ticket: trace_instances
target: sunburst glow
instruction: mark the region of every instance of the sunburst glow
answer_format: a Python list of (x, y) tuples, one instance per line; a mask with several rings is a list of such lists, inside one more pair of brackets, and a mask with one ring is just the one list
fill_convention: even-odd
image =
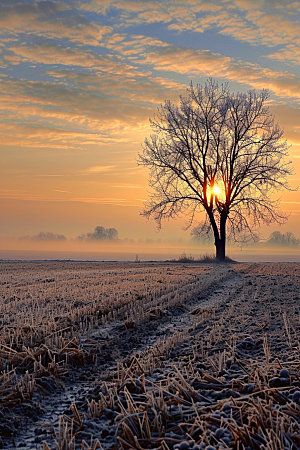
[(220, 193), (220, 188), (216, 185), (214, 185), (212, 191), (215, 196), (218, 196)]

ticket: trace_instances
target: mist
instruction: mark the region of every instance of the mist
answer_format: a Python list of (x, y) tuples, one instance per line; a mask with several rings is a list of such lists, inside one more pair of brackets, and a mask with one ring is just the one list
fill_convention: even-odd
[[(191, 240), (183, 241), (179, 239), (174, 239), (170, 242), (155, 240), (139, 240), (137, 243), (131, 240), (105, 241), (97, 241), (72, 239), (47, 241), (14, 238), (16, 239), (0, 239), (0, 260), (75, 260), (104, 261), (135, 261), (137, 256), (140, 261), (162, 261), (176, 259), (184, 252), (188, 255), (192, 255), (196, 261), (201, 255), (208, 254), (213, 255), (215, 251), (213, 244), (199, 244)], [(288, 261), (300, 261), (300, 248), (275, 247), (270, 246), (265, 243), (246, 247), (228, 246), (228, 256), (237, 261), (259, 261), (263, 262)]]

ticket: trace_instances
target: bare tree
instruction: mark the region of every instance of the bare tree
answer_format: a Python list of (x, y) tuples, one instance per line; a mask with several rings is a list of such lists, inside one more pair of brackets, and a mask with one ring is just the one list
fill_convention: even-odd
[(150, 122), (154, 133), (146, 139), (138, 163), (150, 169), (149, 183), (154, 191), (141, 214), (148, 218), (153, 217), (160, 228), (162, 219), (187, 215), (187, 228), (193, 223), (197, 214), (206, 211), (205, 220), (196, 229), (196, 233), (204, 233), (212, 229), (214, 236), (217, 259), (225, 260), (226, 230), (234, 241), (245, 241), (257, 238), (257, 231), (262, 222), (269, 224), (273, 222), (284, 223), (288, 218), (279, 208), (279, 199), (272, 199), (273, 193), (285, 189), (291, 189), (286, 177), (294, 172), (290, 162), (285, 161), (289, 147), (283, 138), (283, 130), (276, 124), (266, 104), (269, 94), (266, 89), (258, 93), (252, 90), (247, 93), (230, 93), (227, 83), (219, 87), (216, 81), (209, 79), (204, 87), (190, 85), (187, 97), (181, 97), (179, 107), (168, 101), (158, 109), (158, 113)]

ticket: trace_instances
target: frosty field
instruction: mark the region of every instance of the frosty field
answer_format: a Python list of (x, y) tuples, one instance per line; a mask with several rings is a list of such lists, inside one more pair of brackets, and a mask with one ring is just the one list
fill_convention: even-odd
[(0, 368), (0, 448), (49, 449), (167, 449), (300, 449), (300, 342), (300, 263), (244, 263), (220, 265), (164, 263), (132, 263), (54, 262), (0, 262)]

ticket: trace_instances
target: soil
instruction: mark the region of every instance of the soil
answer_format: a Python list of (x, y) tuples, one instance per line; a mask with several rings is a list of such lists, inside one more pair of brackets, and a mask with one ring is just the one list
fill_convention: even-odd
[[(300, 441), (295, 438), (300, 428), (300, 263), (245, 264), (239, 263), (219, 267), (212, 264), (202, 276), (204, 288), (172, 306), (154, 308), (146, 321), (115, 320), (94, 329), (82, 336), (82, 345), (88, 347), (95, 357), (81, 367), (70, 367), (67, 374), (59, 377), (44, 377), (37, 379), (33, 398), (11, 408), (0, 407), (0, 432), (2, 448), (20, 448), (28, 450), (49, 448), (70, 448), (61, 443), (74, 440), (74, 448), (81, 448), (83, 440), (87, 443), (85, 448), (96, 448), (97, 439), (103, 449), (136, 448), (188, 449), (267, 448), (300, 449)], [(267, 409), (274, 418), (276, 410), (284, 422), (288, 410), (288, 426), (283, 425), (280, 441), (271, 446), (273, 425), (263, 414)], [(149, 416), (150, 430), (139, 429), (143, 416), (145, 428), (145, 414)], [(204, 281), (208, 272), (216, 274), (209, 283)], [(260, 401), (261, 405), (260, 415), (253, 412)], [(186, 265), (188, 271), (198, 265)], [(255, 420), (261, 420), (260, 425), (254, 424)]]

